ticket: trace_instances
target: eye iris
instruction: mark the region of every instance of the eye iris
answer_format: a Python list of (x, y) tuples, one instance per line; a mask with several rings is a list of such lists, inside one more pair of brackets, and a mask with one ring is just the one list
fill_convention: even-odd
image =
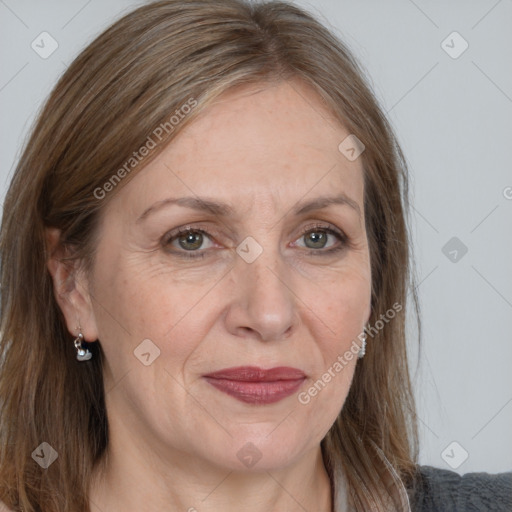
[(313, 246), (310, 248), (321, 248), (325, 245), (327, 238), (327, 234), (324, 232), (312, 232), (307, 235), (306, 236), (306, 241), (308, 238), (313, 241)]
[[(190, 232), (179, 236), (178, 240), (181, 247), (186, 250), (193, 250), (201, 247), (203, 240), (203, 235), (198, 232)], [(185, 244), (190, 244), (193, 246), (188, 246)]]

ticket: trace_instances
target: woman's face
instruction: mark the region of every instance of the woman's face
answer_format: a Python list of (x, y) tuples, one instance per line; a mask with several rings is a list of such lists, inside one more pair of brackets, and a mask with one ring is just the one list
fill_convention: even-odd
[[(105, 354), (106, 400), (112, 444), (174, 462), (195, 460), (233, 470), (281, 468), (317, 448), (339, 413), (349, 390), (357, 359), (344, 358), (370, 316), (371, 276), (363, 206), (363, 170), (360, 158), (350, 162), (337, 148), (350, 133), (329, 117), (310, 88), (296, 82), (246, 87), (228, 93), (186, 127), (164, 151), (115, 194), (103, 213), (98, 249), (90, 283), (90, 320), (86, 326), (90, 339), (99, 339)], [(282, 368), (269, 373), (239, 367)], [(324, 199), (339, 197), (345, 201), (324, 203)]]

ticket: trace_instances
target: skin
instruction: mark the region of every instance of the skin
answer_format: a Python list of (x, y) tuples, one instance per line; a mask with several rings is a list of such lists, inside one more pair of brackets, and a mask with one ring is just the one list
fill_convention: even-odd
[[(58, 300), (70, 332), (76, 336), (78, 321), (87, 342), (99, 340), (107, 357), (104, 371), (110, 442), (105, 464), (96, 470), (90, 493), (93, 511), (183, 510), (203, 512), (223, 510), (272, 511), (312, 510), (330, 512), (332, 496), (319, 445), (341, 410), (350, 387), (357, 360), (356, 356), (306, 405), (299, 403), (298, 393), (306, 390), (351, 346), (370, 316), (371, 274), (363, 204), (363, 172), (361, 157), (350, 163), (337, 148), (349, 133), (331, 118), (312, 89), (297, 80), (270, 85), (246, 85), (226, 93), (183, 130), (161, 154), (114, 194), (102, 213), (98, 251), (90, 278), (78, 271), (73, 275), (59, 260), (58, 249), (48, 263)], [(264, 368), (289, 366), (301, 369), (308, 376), (298, 392), (274, 404), (258, 405), (243, 403), (211, 386), (202, 376), (219, 369), (250, 364)], [(176, 205), (164, 207), (136, 221), (147, 208), (168, 197), (205, 197), (230, 204), (234, 211), (224, 217)], [(348, 205), (337, 204), (296, 216), (292, 211), (300, 202), (343, 193), (359, 205), (360, 213)], [(161, 353), (148, 367), (133, 355), (143, 339), (150, 339)], [(250, 235), (264, 251), (249, 264), (235, 250)], [(209, 233), (202, 238), (173, 237), (167, 245), (164, 236), (180, 227), (201, 228)], [(248, 468), (236, 456), (249, 443), (254, 444), (262, 458)], [(317, 227), (341, 229), (350, 239), (346, 243)], [(58, 231), (48, 230), (48, 243), (57, 249)], [(186, 259), (178, 254), (204, 252), (204, 258)], [(337, 253), (320, 255), (336, 245), (342, 248)], [(325, 234), (319, 241), (311, 232)]]

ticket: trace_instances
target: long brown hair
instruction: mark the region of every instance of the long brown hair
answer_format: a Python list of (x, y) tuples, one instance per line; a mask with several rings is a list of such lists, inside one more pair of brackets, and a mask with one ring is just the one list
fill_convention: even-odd
[[(364, 205), (372, 269), (371, 326), (395, 303), (404, 307), (389, 323), (370, 338), (366, 355), (357, 366), (352, 385), (341, 413), (322, 444), (326, 467), (332, 476), (336, 464), (343, 467), (355, 509), (386, 510), (392, 492), (379, 474), (383, 459), (403, 483), (408, 483), (416, 468), (417, 438), (413, 399), (406, 355), (405, 331), (408, 291), (418, 314), (418, 305), (410, 263), (407, 221), (407, 166), (391, 127), (373, 95), (362, 70), (347, 47), (311, 15), (284, 1), (260, 3), (241, 0), (164, 0), (145, 5), (123, 17), (93, 41), (71, 64), (54, 88), (36, 122), (14, 174), (4, 204), (0, 243), (2, 293), (0, 333), (0, 500), (14, 510), (56, 512), (88, 512), (88, 492), (92, 471), (105, 453), (108, 443), (100, 342), (90, 345), (95, 357), (86, 363), (77, 363), (71, 336), (54, 295), (52, 280), (46, 265), (49, 257), (44, 230), (50, 226), (61, 230), (61, 245), (89, 271), (93, 264), (100, 216), (107, 201), (221, 93), (241, 84), (300, 79), (311, 85), (343, 126), (364, 144)], [(42, 471), (30, 455), (45, 441), (58, 452), (58, 461)], [(150, 139), (155, 145), (140, 163), (127, 163)], [(181, 117), (178, 124), (169, 121), (174, 112)], [(182, 108), (193, 99), (194, 109)]]

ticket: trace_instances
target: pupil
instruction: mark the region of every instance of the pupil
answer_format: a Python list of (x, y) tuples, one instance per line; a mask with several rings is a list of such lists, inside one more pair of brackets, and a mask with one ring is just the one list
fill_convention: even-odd
[[(191, 250), (199, 248), (202, 244), (202, 233), (189, 233), (182, 236), (179, 240), (180, 245), (186, 250)], [(187, 244), (191, 244), (188, 247)]]
[(317, 232), (313, 232), (309, 235), (312, 240), (313, 240), (314, 248), (322, 247), (325, 242), (325, 238), (326, 234), (325, 233)]

